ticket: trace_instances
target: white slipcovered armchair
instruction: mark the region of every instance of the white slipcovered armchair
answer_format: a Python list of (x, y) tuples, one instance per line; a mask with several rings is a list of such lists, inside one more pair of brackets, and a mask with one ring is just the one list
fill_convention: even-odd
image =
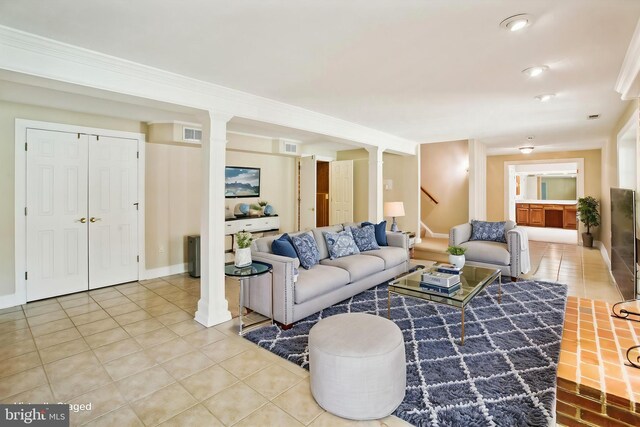
[(527, 234), (523, 229), (519, 229), (513, 221), (505, 221), (505, 235), (507, 243), (479, 240), (470, 240), (472, 233), (472, 223), (467, 223), (456, 226), (451, 229), (449, 235), (449, 245), (466, 247), (465, 258), (468, 265), (501, 269), (503, 276), (510, 276), (514, 282), (522, 274), (528, 273), (530, 269), (529, 247)]

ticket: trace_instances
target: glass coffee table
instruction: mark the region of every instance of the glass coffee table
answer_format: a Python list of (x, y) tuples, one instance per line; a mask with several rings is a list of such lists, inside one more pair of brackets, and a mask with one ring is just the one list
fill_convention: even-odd
[(461, 344), (464, 345), (465, 308), (473, 298), (483, 290), (488, 285), (498, 279), (498, 302), (501, 303), (501, 270), (488, 268), (469, 266), (463, 267), (461, 277), (461, 289), (454, 294), (450, 296), (423, 288), (420, 285), (421, 277), (422, 273), (437, 267), (437, 264), (424, 269), (419, 269), (416, 271), (389, 283), (388, 288), (388, 318), (390, 318), (391, 296), (393, 294), (412, 297), (460, 308), (462, 313), (461, 318)]

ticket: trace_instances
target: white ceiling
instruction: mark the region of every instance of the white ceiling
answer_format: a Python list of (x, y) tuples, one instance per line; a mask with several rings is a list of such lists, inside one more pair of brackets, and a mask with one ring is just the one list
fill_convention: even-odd
[[(215, 0), (150, 0), (94, 2), (79, 0), (58, 0), (48, 8), (39, 0), (0, 0), (0, 24), (313, 110), (420, 142), (429, 142), (475, 138), (487, 143), (494, 152), (511, 152), (531, 135), (535, 135), (534, 145), (546, 149), (598, 147), (606, 139), (625, 106), (613, 87), (640, 13), (639, 0), (429, 0), (358, 0), (347, 2), (335, 0), (300, 0), (293, 2), (266, 0), (223, 1)], [(520, 33), (510, 33), (498, 27), (503, 18), (519, 13), (530, 13), (536, 18), (534, 24)], [(519, 71), (536, 64), (548, 64), (550, 71), (538, 79), (528, 78)], [(533, 96), (552, 91), (559, 95), (548, 103), (538, 103)], [(600, 120), (586, 121), (587, 114), (601, 113)]]

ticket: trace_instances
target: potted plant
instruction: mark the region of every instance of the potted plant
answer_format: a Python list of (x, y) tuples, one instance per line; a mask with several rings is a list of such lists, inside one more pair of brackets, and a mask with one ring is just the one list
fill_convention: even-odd
[(251, 249), (250, 247), (253, 240), (252, 234), (248, 232), (239, 232), (235, 234), (235, 240), (237, 247), (235, 251), (234, 264), (237, 267), (246, 267), (252, 263), (251, 254)]
[(446, 251), (449, 255), (449, 263), (452, 264), (458, 268), (462, 268), (465, 263), (465, 258), (464, 253), (466, 252), (466, 248), (459, 246), (449, 246)]
[(588, 195), (587, 197), (579, 198), (578, 201), (577, 213), (580, 220), (587, 229), (586, 233), (582, 233), (583, 247), (593, 247), (593, 237), (590, 232), (591, 227), (597, 227), (600, 223), (600, 214), (598, 210), (599, 202), (594, 198)]

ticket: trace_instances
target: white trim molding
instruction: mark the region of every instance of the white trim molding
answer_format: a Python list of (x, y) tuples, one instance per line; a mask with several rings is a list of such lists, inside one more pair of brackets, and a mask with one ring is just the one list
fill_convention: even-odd
[(177, 264), (161, 267), (149, 269), (145, 269), (142, 276), (141, 276), (140, 280), (148, 280), (178, 274), (184, 273), (188, 271), (188, 263), (180, 263), (182, 264)]
[(629, 100), (640, 97), (640, 20), (639, 20), (628, 48), (615, 86), (615, 90), (620, 93), (623, 100)]
[(403, 154), (415, 155), (416, 142), (340, 119), (292, 105), (177, 74), (36, 35), (0, 25), (0, 69), (84, 87), (179, 105), (207, 111), (216, 111), (226, 114), (303, 130), (359, 143), (370, 147), (384, 146), (387, 151)]

